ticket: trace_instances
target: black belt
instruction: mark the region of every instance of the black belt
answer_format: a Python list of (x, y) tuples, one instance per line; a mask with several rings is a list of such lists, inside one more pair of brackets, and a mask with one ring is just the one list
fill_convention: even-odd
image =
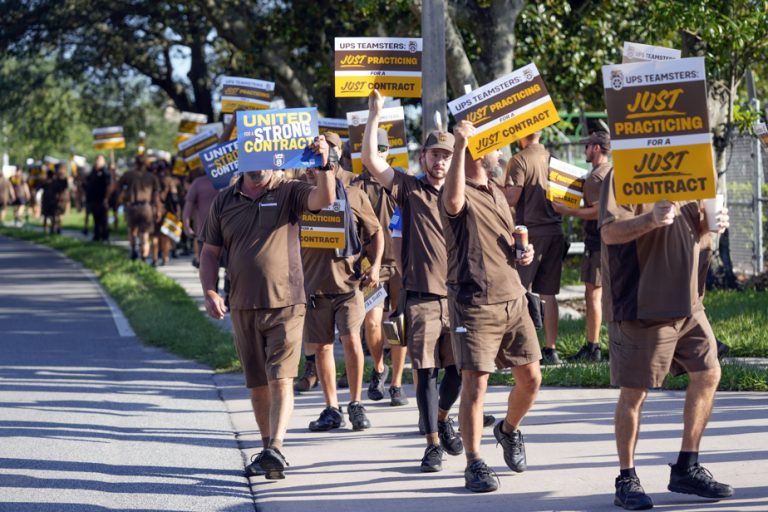
[(422, 300), (440, 300), (446, 297), (440, 295), (426, 292), (420, 292), (407, 290), (406, 293), (409, 298), (416, 298)]

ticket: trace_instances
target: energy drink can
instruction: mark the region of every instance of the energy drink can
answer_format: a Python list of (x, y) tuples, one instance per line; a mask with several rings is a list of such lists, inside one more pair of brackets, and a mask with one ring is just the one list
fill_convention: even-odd
[(528, 245), (528, 230), (526, 226), (522, 225), (516, 225), (514, 231), (514, 238), (516, 251), (516, 255), (517, 259), (521, 259), (525, 252)]

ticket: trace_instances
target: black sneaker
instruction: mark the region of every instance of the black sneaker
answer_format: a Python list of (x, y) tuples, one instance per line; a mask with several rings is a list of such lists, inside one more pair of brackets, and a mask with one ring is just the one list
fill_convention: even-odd
[(493, 426), (495, 424), (496, 420), (494, 416), (490, 414), (483, 414), (483, 427), (485, 428)]
[(328, 405), (321, 413), (318, 419), (309, 423), (309, 430), (315, 432), (329, 431), (329, 430), (346, 426), (346, 423), (341, 408), (337, 409)]
[(518, 430), (509, 433), (502, 431), (503, 420), (495, 425), (493, 432), (498, 444), (502, 445), (504, 455), (504, 459), (509, 468), (517, 473), (524, 472), (527, 468), (523, 434)]
[(422, 459), (420, 468), (422, 472), (437, 472), (442, 471), (443, 449), (438, 445), (430, 445), (426, 448), (424, 456)]
[(246, 477), (264, 476), (266, 473), (261, 467), (260, 463), (263, 451), (257, 454), (253, 455), (251, 459), (251, 463), (245, 468), (245, 473)]
[(409, 402), (407, 397), (400, 386), (391, 386), (389, 389), (389, 394), (391, 398), (390, 406), (403, 406), (408, 404)]
[(499, 486), (498, 478), (493, 470), (488, 467), (484, 461), (481, 459), (467, 466), (465, 470), (465, 488), (473, 492), (492, 492), (497, 490)]
[(438, 421), (438, 435), (442, 449), (449, 454), (455, 456), (461, 454), (463, 451), (463, 445), (461, 437), (453, 428), (453, 419), (449, 417), (444, 421)]
[(371, 425), (366, 415), (364, 406), (357, 401), (353, 402), (350, 402), (348, 406), (348, 414), (353, 430), (357, 431), (367, 429), (371, 427)]
[(545, 347), (542, 350), (542, 354), (541, 365), (553, 365), (560, 364), (561, 361), (557, 352), (555, 349)]
[(372, 372), (371, 379), (367, 393), (368, 399), (374, 401), (381, 401), (384, 397), (384, 386), (389, 373), (389, 367), (384, 364), (384, 370), (380, 373), (374, 369)]
[(728, 345), (722, 342), (718, 339), (716, 337), (717, 351), (717, 355), (718, 359), (722, 359), (727, 356), (730, 351), (731, 347)]
[(643, 510), (653, 508), (653, 503), (650, 497), (645, 492), (640, 483), (639, 478), (635, 477), (624, 477), (620, 475), (616, 479), (615, 483), (616, 491), (614, 501), (614, 505), (621, 507), (628, 510)]
[(576, 354), (568, 358), (568, 362), (599, 362), (601, 359), (601, 354), (599, 344), (595, 343), (585, 343)]
[(265, 478), (269, 480), (274, 480), (285, 479), (284, 470), (289, 464), (277, 448), (267, 448), (262, 453), (260, 459), (260, 464), (261, 468), (265, 473)]
[(701, 497), (713, 499), (727, 498), (733, 495), (734, 491), (730, 485), (720, 483), (714, 480), (711, 473), (702, 466), (697, 463), (687, 468), (679, 468), (675, 465), (670, 464), (671, 468), (670, 482), (667, 489), (674, 492), (697, 495)]

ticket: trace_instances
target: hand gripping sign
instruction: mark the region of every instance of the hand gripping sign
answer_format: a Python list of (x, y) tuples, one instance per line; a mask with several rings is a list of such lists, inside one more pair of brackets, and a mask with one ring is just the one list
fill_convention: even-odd
[(530, 64), (448, 103), (449, 108), (457, 122), (464, 120), (472, 122), (476, 129), (476, 135), (469, 140), (469, 148), (473, 158), (477, 159), (510, 143), (558, 122), (560, 118), (535, 64)]
[(231, 140), (224, 143), (205, 150), (200, 153), (200, 158), (207, 176), (211, 181), (215, 189), (220, 190), (228, 186), (232, 177), (238, 172), (238, 148), (236, 140)]
[(316, 108), (294, 108), (292, 109), (248, 111), (237, 111), (237, 121), (239, 169), (244, 172), (259, 170), (317, 167), (322, 166), (322, 157), (313, 153), (311, 146), (318, 135), (318, 116)]
[(94, 149), (98, 150), (113, 149), (124, 149), (126, 146), (122, 126), (114, 126), (112, 127), (97, 128), (92, 130), (92, 134), (94, 139)]
[(422, 88), (422, 38), (335, 38), (335, 97), (366, 97), (376, 88), (383, 96), (421, 98)]
[[(404, 110), (402, 106), (385, 108), (381, 112), (379, 127), (387, 132), (389, 147), (387, 161), (391, 167), (400, 167), (405, 169), (409, 167), (408, 153), (405, 127)], [(349, 112), (347, 116), (349, 127), (349, 139), (353, 170), (354, 174), (361, 174), (363, 169), (362, 158), (362, 141), (365, 128), (368, 119), (369, 111)]]
[(662, 200), (695, 200), (715, 197), (715, 174), (708, 118), (704, 58), (687, 58), (677, 60), (642, 62), (618, 65), (607, 65), (602, 68), (612, 147), (616, 196), (618, 204), (641, 204)]

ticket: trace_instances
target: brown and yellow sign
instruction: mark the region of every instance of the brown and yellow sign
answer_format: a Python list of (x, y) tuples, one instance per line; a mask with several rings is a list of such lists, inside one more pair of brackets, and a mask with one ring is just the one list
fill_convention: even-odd
[(603, 76), (615, 171), (614, 176), (617, 202), (621, 204), (651, 203), (662, 199), (673, 200), (695, 200), (715, 197), (716, 182), (708, 120), (704, 58), (690, 58), (657, 62), (648, 62), (603, 66)]
[(343, 249), (346, 243), (344, 218), (345, 200), (337, 200), (332, 204), (316, 213), (308, 212), (304, 212), (301, 219), (300, 240), (301, 248)]
[(171, 212), (165, 214), (160, 230), (162, 234), (163, 234), (176, 243), (180, 241), (182, 233), (182, 222)]
[(754, 130), (755, 134), (764, 144), (768, 145), (768, 128), (765, 123), (758, 122), (754, 126)]
[(92, 134), (94, 139), (94, 149), (98, 150), (115, 149), (124, 149), (126, 145), (122, 126), (114, 126), (112, 127), (97, 128), (92, 130)]
[(571, 208), (579, 208), (583, 196), (585, 179), (587, 172), (586, 170), (555, 158), (550, 158), (547, 194), (547, 198), (551, 201), (559, 202)]
[(201, 114), (189, 112), (182, 112), (178, 131), (175, 141), (177, 148), (177, 150), (180, 143), (192, 137), (198, 133), (199, 127), (205, 125), (208, 121), (206, 114)]
[(398, 97), (421, 97), (422, 87), (422, 38), (335, 38), (335, 97), (366, 97), (376, 88), (383, 96)]
[(476, 135), (470, 140), (469, 148), (473, 158), (477, 159), (512, 142), (558, 122), (560, 118), (535, 64), (530, 64), (450, 102), (449, 109), (457, 121), (468, 120), (476, 127)]
[(221, 109), (222, 114), (232, 113), (238, 108), (249, 110), (269, 109), (274, 95), (275, 83), (268, 81), (246, 78), (226, 76), (222, 78)]
[(319, 118), (318, 124), (320, 133), (327, 132), (336, 133), (341, 138), (342, 142), (346, 142), (349, 138), (349, 127), (346, 119), (326, 118)]
[[(390, 166), (408, 169), (409, 164), (405, 126), (404, 111), (402, 107), (390, 107), (382, 110), (378, 127), (387, 131), (389, 146), (387, 160)], [(360, 174), (363, 170), (361, 149), (364, 130), (368, 119), (368, 110), (348, 113), (347, 118), (349, 129), (349, 138), (353, 169), (353, 173)]]
[(191, 138), (184, 141), (179, 144), (179, 152), (189, 170), (202, 169), (203, 165), (200, 156), (200, 152), (204, 150), (212, 147), (218, 144), (219, 140), (218, 132), (213, 131), (209, 131), (195, 135)]

